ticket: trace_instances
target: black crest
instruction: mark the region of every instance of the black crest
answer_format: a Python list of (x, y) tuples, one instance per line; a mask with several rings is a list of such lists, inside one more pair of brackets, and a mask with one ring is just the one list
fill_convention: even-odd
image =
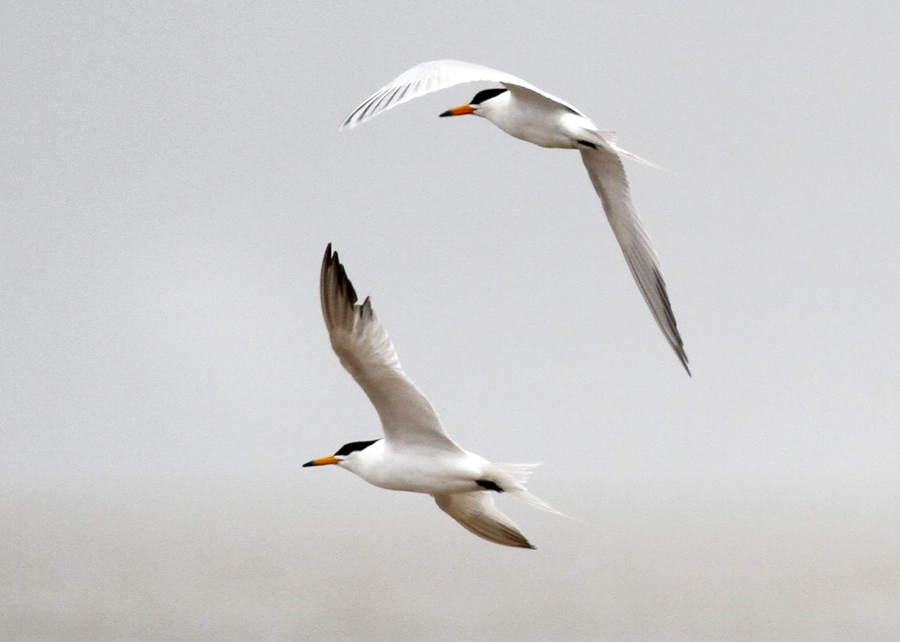
[(380, 440), (378, 439), (375, 440), (367, 441), (350, 442), (341, 447), (335, 454), (335, 456), (346, 456), (355, 451), (361, 451)]
[(477, 105), (509, 90), (505, 88), (493, 88), (484, 90), (478, 92), (470, 102), (471, 105)]

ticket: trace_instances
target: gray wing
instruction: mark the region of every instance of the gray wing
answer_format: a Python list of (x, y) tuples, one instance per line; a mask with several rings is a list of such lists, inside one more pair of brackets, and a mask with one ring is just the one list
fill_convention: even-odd
[(503, 84), (509, 88), (520, 87), (561, 105), (584, 117), (584, 115), (566, 102), (540, 90), (527, 82), (507, 73), (476, 64), (454, 60), (438, 60), (420, 64), (403, 73), (363, 102), (346, 117), (339, 129), (352, 128), (391, 108), (421, 96), (462, 83), (477, 81), (489, 81)]
[(436, 502), (439, 507), (465, 528), (476, 535), (494, 543), (514, 547), (535, 549), (514, 523), (494, 506), (493, 498), (489, 491), (475, 491), (471, 492), (434, 496)]
[(605, 212), (635, 280), (658, 325), (690, 376), (688, 361), (669, 300), (658, 257), (651, 244), (650, 239), (632, 203), (628, 182), (620, 156), (613, 147), (600, 146), (596, 149), (582, 149), (581, 154), (591, 181), (602, 202)]
[(437, 415), (429, 401), (404, 373), (386, 330), (376, 317), (368, 297), (361, 305), (357, 305), (357, 295), (340, 262), (337, 252), (333, 252), (329, 243), (323, 260), (320, 281), (320, 289), (322, 310), (333, 348), (345, 368), (362, 388), (378, 412), (388, 441), (396, 446), (419, 445), (455, 452), (462, 451), (444, 431)]

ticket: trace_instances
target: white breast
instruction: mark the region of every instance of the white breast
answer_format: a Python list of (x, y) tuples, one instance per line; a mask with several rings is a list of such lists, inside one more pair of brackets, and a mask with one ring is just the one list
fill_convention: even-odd
[(431, 449), (407, 448), (396, 450), (381, 441), (364, 450), (359, 462), (352, 471), (373, 485), (388, 489), (431, 494), (443, 494), (465, 492), (479, 489), (475, 481), (483, 477), (482, 465), (489, 462), (469, 452), (453, 453)]
[(486, 102), (478, 112), (505, 132), (519, 139), (547, 148), (565, 148), (570, 149), (576, 147), (576, 133), (586, 126), (593, 128), (593, 124), (587, 119), (571, 112), (568, 108), (548, 100), (530, 100), (528, 96), (520, 97), (510, 90)]

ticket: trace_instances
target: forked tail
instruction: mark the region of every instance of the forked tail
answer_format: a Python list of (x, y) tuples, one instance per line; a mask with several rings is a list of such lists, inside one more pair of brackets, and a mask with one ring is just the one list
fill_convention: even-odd
[(618, 146), (616, 142), (616, 132), (608, 131), (604, 131), (602, 132), (598, 132), (601, 138), (618, 154), (623, 157), (628, 158), (639, 163), (644, 164), (659, 169), (663, 169), (662, 167), (654, 163), (636, 155)]
[(497, 484), (505, 492), (528, 504), (555, 514), (565, 515), (544, 501), (529, 492), (525, 486), (528, 479), (533, 472), (540, 464), (514, 464), (492, 463), (487, 467), (489, 472), (493, 475)]

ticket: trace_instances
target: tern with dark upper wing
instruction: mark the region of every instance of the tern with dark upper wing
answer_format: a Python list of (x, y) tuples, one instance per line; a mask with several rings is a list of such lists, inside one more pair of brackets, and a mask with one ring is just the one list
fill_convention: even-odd
[(493, 493), (506, 493), (540, 508), (558, 512), (526, 490), (525, 483), (536, 464), (495, 464), (461, 448), (448, 436), (429, 401), (405, 374), (384, 326), (378, 321), (368, 297), (361, 305), (337, 255), (328, 244), (323, 261), (320, 280), (321, 306), (333, 349), (346, 369), (363, 389), (378, 412), (384, 432), (384, 438), (346, 443), (332, 455), (307, 462), (303, 467), (333, 465), (349, 470), (371, 484), (387, 489), (431, 494), (439, 507), (469, 531), (491, 542), (513, 547), (534, 548), (512, 521), (494, 506)]
[(485, 118), (510, 135), (542, 147), (574, 149), (578, 150), (634, 278), (659, 327), (689, 375), (688, 360), (670, 303), (657, 254), (633, 205), (622, 157), (647, 162), (616, 146), (611, 132), (602, 132), (582, 113), (571, 105), (510, 74), (479, 65), (453, 60), (440, 60), (420, 64), (408, 70), (370, 97), (349, 114), (340, 129), (354, 127), (393, 107), (418, 97), (462, 83), (477, 81), (492, 81), (504, 86), (479, 91), (470, 102), (444, 112), (440, 116), (445, 117), (471, 114)]

